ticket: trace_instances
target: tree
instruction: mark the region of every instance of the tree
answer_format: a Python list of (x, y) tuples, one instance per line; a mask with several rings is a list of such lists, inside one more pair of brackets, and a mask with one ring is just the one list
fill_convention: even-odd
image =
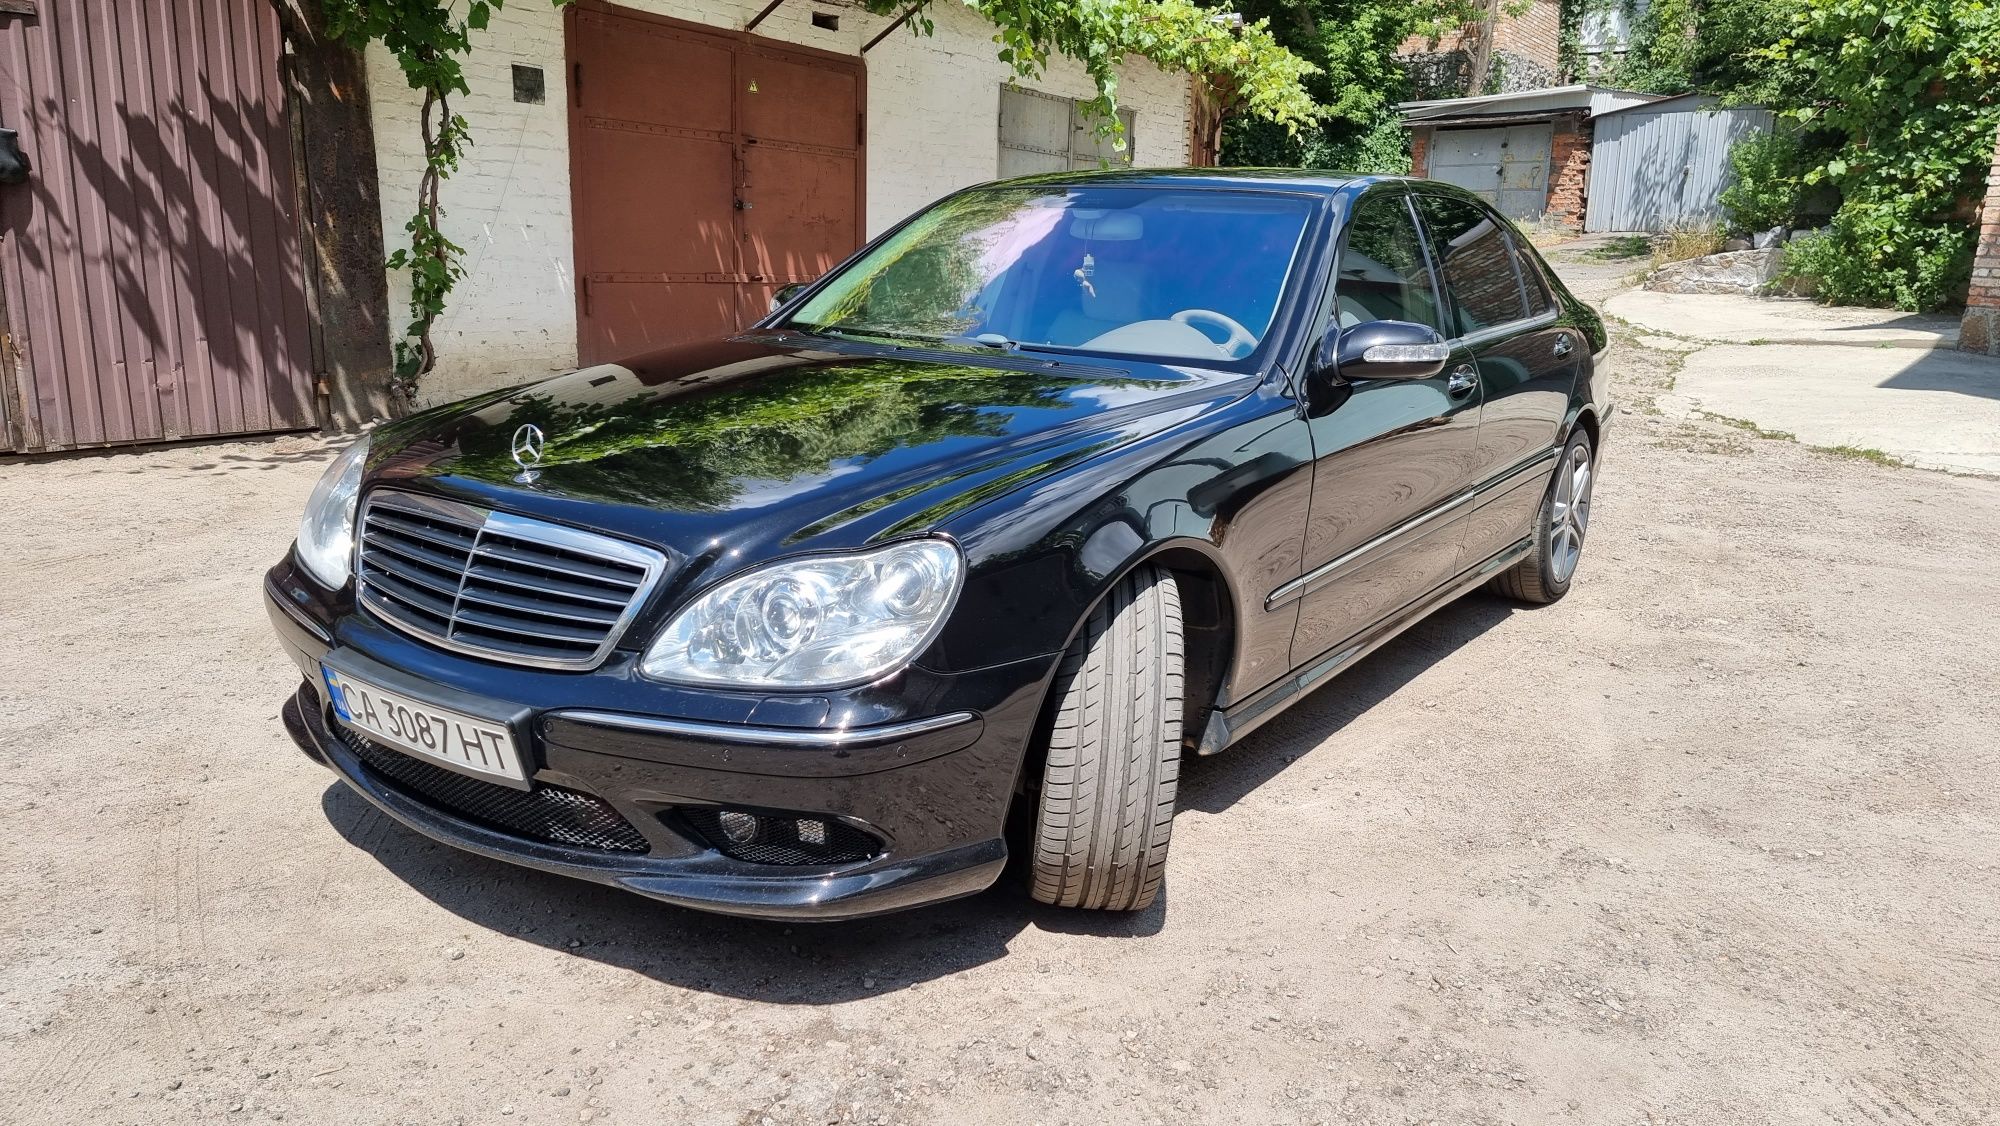
[(1393, 105), (1409, 95), (1409, 81), (1396, 55), (1399, 45), (1412, 35), (1433, 37), (1486, 17), (1490, 6), (1482, 0), (1241, 0), (1242, 14), (1267, 24), (1277, 44), (1313, 65), (1314, 71), (1304, 79), (1305, 89), (1324, 109), (1313, 128), (1286, 130), (1254, 117), (1241, 117), (1229, 123), (1224, 146), (1225, 163), (1346, 168), (1350, 170), (1397, 172), (1408, 170), (1400, 118)]
[(1632, 32), (1623, 56), (1592, 78), (1604, 84), (1659, 94), (1712, 93), (1740, 103), (1768, 102), (1780, 94), (1775, 84), (1784, 78), (1762, 54), (1785, 34), (1794, 5), (1788, 0), (1652, 0), (1641, 12), (1635, 0), (1565, 0), (1565, 23), (1574, 24), (1588, 13), (1623, 8)]
[[(1239, 24), (1222, 9), (1199, 6), (1191, 0), (959, 0), (997, 26), (997, 55), (1023, 77), (1040, 76), (1053, 54), (1080, 61), (1098, 91), (1086, 106), (1108, 134), (1118, 132), (1116, 67), (1128, 57), (1145, 57), (1163, 68), (1191, 73), (1233, 111), (1295, 131), (1316, 121), (1321, 110), (1302, 84), (1315, 68), (1277, 43), (1261, 21)], [(397, 60), (411, 88), (424, 94), (420, 122), (425, 160), (415, 213), (406, 225), (410, 245), (391, 254), (387, 266), (411, 272), (411, 321), (394, 348), (398, 381), (406, 397), (437, 362), (430, 331), (462, 273), (461, 249), (440, 230), (442, 186), (472, 141), (469, 123), (451, 109), (450, 98), (469, 92), (461, 67), (475, 32), (483, 30), (506, 0), (468, 0), (458, 12), (452, 0), (319, 0), (331, 33), (357, 49), (379, 40)], [(870, 12), (908, 12), (915, 33), (931, 33), (930, 0), (863, 0)], [(549, 0), (559, 8), (571, 0)]]

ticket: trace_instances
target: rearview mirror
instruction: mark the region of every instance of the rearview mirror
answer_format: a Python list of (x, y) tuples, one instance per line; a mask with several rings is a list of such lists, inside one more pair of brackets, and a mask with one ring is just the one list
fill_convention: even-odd
[(1409, 322), (1378, 320), (1334, 330), (1338, 339), (1333, 350), (1333, 367), (1341, 378), (1350, 381), (1386, 379), (1419, 380), (1434, 378), (1441, 372), (1451, 353), (1451, 347), (1434, 328)]
[(786, 284), (775, 290), (770, 300), (769, 312), (775, 312), (789, 302), (812, 283), (806, 282)]

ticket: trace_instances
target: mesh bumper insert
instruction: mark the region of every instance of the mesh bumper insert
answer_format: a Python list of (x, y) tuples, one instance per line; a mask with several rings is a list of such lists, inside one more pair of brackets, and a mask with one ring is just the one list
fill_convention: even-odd
[(646, 838), (610, 804), (591, 794), (544, 784), (526, 792), (458, 774), (389, 748), (329, 721), (329, 726), (375, 777), (404, 795), (487, 827), (548, 843), (577, 848), (632, 854), (651, 851)]

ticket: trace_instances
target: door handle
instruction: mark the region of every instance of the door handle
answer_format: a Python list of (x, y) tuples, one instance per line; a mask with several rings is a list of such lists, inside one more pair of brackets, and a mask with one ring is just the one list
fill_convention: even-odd
[(1558, 334), (1554, 343), (1553, 352), (1556, 357), (1563, 357), (1569, 355), (1573, 349), (1571, 337), (1567, 334)]
[(1461, 398), (1471, 393), (1478, 383), (1477, 373), (1471, 365), (1465, 364), (1453, 370), (1447, 379), (1447, 390), (1450, 397)]

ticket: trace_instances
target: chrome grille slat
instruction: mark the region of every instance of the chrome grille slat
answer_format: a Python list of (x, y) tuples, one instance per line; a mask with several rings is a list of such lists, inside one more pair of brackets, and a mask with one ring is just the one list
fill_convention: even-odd
[(371, 586), (375, 589), (386, 593), (403, 603), (417, 608), (445, 622), (451, 621), (454, 615), (453, 594), (440, 599), (435, 593), (425, 591), (386, 572), (374, 574), (371, 579)]
[(476, 559), (466, 573), (468, 581), (516, 587), (561, 596), (575, 600), (592, 602), (621, 607), (629, 600), (629, 596), (602, 588), (589, 588), (557, 579), (507, 572), (493, 566), (482, 564)]
[(459, 585), (457, 580), (417, 565), (371, 545), (371, 549), (364, 553), (364, 562), (405, 581), (427, 588), (449, 600), (457, 597)]
[(518, 618), (512, 618), (467, 606), (461, 601), (454, 614), (455, 624), (474, 626), (486, 631), (513, 634), (546, 641), (569, 642), (593, 647), (601, 640), (603, 631), (566, 626), (551, 622), (527, 623)]
[(518, 567), (528, 567), (549, 571), (579, 579), (593, 580), (609, 586), (631, 588), (637, 585), (642, 576), (628, 576), (607, 568), (598, 568), (581, 561), (573, 562), (528, 551), (509, 545), (482, 542), (475, 551), (475, 555), (497, 560)]
[(371, 549), (395, 554), (416, 563), (423, 563), (446, 573), (461, 573), (466, 565), (465, 559), (454, 559), (423, 545), (407, 542), (366, 529), (364, 533), (364, 550)]
[(524, 613), (570, 621), (583, 622), (606, 629), (617, 622), (618, 612), (589, 607), (555, 603), (519, 596), (504, 590), (485, 589), (469, 583), (459, 591), (459, 597), (464, 600)]
[(573, 670), (594, 668), (608, 655), (670, 565), (665, 553), (582, 530), (438, 498), (383, 489), (371, 493), (364, 504), (357, 561), (358, 601), (378, 618), (404, 632), (449, 649), (514, 664)]
[(476, 543), (476, 534), (468, 534), (461, 530), (448, 529), (400, 518), (379, 511), (370, 513), (370, 523), (392, 530), (397, 533), (428, 541), (440, 546), (463, 552), (470, 553)]

